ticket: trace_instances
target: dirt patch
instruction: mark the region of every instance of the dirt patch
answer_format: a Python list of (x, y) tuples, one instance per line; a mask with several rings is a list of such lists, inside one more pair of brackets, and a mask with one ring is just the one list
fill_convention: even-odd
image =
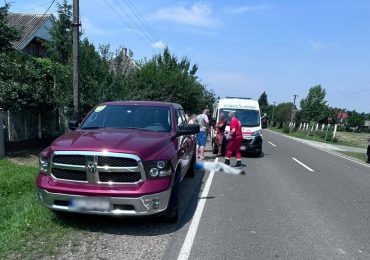
[(10, 161), (19, 165), (25, 165), (34, 166), (38, 166), (38, 157), (40, 150), (31, 150), (33, 151), (29, 151), (15, 154), (7, 155), (6, 158)]

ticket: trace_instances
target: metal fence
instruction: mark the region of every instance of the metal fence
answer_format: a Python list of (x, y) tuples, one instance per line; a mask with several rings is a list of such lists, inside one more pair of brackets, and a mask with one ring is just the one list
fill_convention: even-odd
[[(3, 133), (0, 132), (0, 157), (2, 153), (2, 149), (9, 153), (8, 149), (13, 150), (22, 149), (22, 145), (28, 142), (36, 143), (39, 142), (40, 144), (45, 140), (50, 140), (66, 132), (67, 128), (67, 120), (63, 115), (57, 111), (50, 111), (45, 113), (35, 112), (23, 112), (1, 111), (0, 109), (0, 120)], [(18, 144), (18, 148), (14, 148), (14, 144)]]

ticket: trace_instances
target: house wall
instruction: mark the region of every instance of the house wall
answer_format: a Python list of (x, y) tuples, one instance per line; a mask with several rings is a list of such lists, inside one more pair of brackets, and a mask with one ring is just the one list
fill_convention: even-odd
[(40, 57), (45, 57), (47, 56), (47, 52), (44, 46), (43, 47), (43, 42), (40, 41), (36, 39), (33, 39), (22, 51), (29, 54), (33, 56)]

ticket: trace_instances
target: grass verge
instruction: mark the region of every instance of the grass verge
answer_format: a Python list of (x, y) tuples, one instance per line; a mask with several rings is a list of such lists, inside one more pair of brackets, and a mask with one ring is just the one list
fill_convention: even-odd
[(337, 132), (337, 133), (335, 142), (331, 141), (326, 141), (325, 138), (324, 138), (317, 134), (318, 135), (309, 135), (305, 132), (299, 131), (294, 131), (290, 133), (287, 133), (283, 131), (284, 130), (279, 128), (273, 127), (269, 127), (268, 129), (279, 133), (302, 139), (316, 141), (324, 143), (334, 144), (353, 147), (363, 148), (367, 148), (367, 139), (369, 134), (363, 133), (357, 133)]
[(38, 172), (38, 168), (34, 166), (17, 165), (5, 159), (0, 159), (0, 259), (10, 258), (21, 259), (39, 258), (45, 256), (52, 255), (61, 244), (66, 242), (62, 239), (73, 230), (68, 226), (53, 213), (41, 206), (36, 195), (35, 180)]
[(356, 159), (358, 159), (364, 162), (368, 161), (367, 160), (367, 155), (364, 153), (360, 153), (345, 151), (336, 151), (340, 153)]

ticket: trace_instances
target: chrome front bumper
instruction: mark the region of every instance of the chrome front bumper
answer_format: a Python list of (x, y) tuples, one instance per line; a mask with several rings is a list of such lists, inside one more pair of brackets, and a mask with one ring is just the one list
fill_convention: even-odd
[[(42, 204), (46, 207), (53, 210), (60, 211), (80, 213), (101, 215), (122, 216), (146, 216), (158, 214), (166, 210), (168, 205), (171, 193), (171, 188), (163, 192), (137, 197), (98, 197), (74, 195), (68, 194), (52, 193), (42, 189), (37, 189), (38, 196)], [(78, 199), (82, 199), (85, 198), (92, 198), (109, 201), (109, 209), (104, 211), (90, 210), (79, 210), (71, 206), (71, 201)]]

